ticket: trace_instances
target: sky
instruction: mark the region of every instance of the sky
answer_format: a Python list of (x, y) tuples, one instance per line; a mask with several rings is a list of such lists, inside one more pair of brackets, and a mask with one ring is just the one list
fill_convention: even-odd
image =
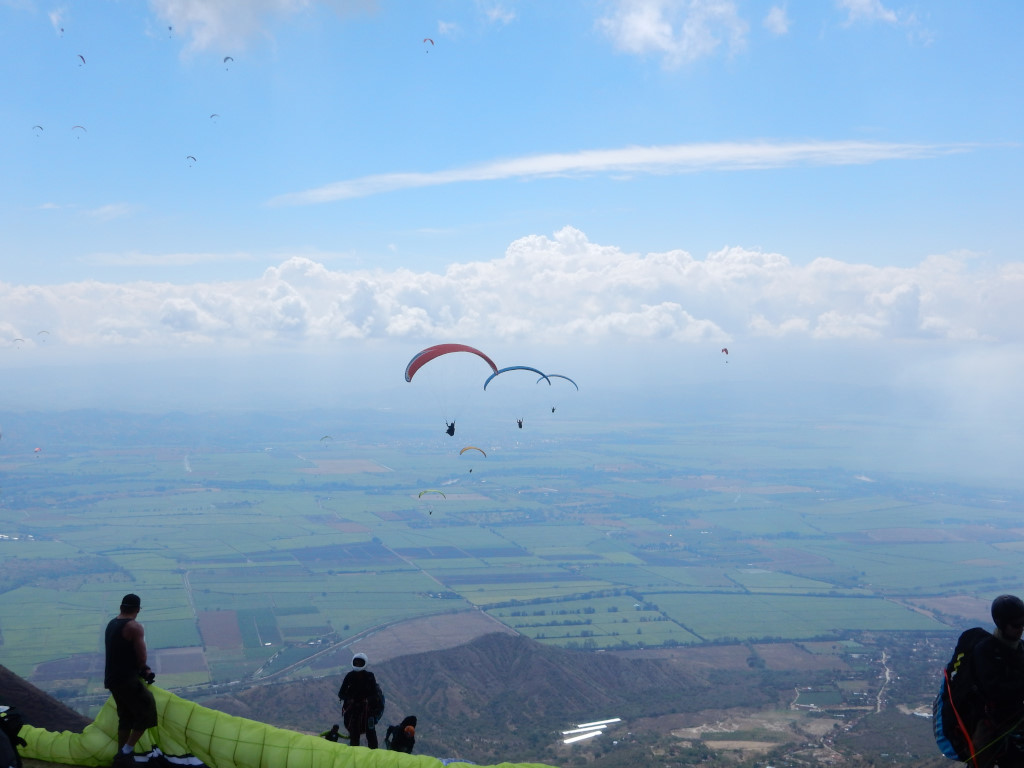
[(7, 409), (86, 406), (184, 409), (297, 401), (333, 405), (385, 400), (415, 350), (448, 340), (484, 348), (501, 364), (556, 369), (632, 402), (654, 387), (667, 394), (731, 386), (752, 405), (811, 396), (839, 410), (850, 388), (890, 392), (895, 403), (924, 403), (960, 445), (1018, 449), (1016, 397), (1024, 368), (1024, 200), (1022, 3), (921, 0), (416, 0), (0, 0), (0, 355)]

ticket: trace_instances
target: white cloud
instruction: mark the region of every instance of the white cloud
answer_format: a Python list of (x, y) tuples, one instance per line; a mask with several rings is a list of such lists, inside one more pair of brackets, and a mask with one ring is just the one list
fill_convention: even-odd
[(970, 145), (956, 144), (939, 145), (856, 141), (783, 142), (759, 142), (671, 145), (583, 151), (575, 153), (536, 155), (497, 161), (463, 168), (431, 172), (405, 172), (373, 175), (329, 184), (302, 192), (280, 195), (269, 202), (273, 205), (302, 205), (365, 197), (398, 190), (466, 182), (597, 174), (675, 174), (708, 171), (725, 171), (767, 169), (798, 166), (859, 165), (887, 160), (928, 158), (968, 150)]
[(712, 55), (725, 41), (732, 52), (742, 50), (746, 43), (747, 23), (740, 18), (734, 3), (729, 0), (615, 0), (612, 15), (599, 19), (598, 25), (608, 36), (618, 50), (637, 55), (658, 54), (662, 56), (665, 68), (673, 68)]
[(238, 252), (232, 253), (214, 252), (216, 253), (190, 252), (155, 254), (131, 251), (120, 253), (94, 253), (84, 259), (87, 263), (106, 266), (154, 267), (159, 266), (188, 266), (202, 264), (251, 260), (253, 258), (250, 254)]
[(150, 7), (160, 20), (173, 27), (176, 33), (184, 34), (191, 38), (190, 48), (194, 50), (221, 50), (236, 51), (244, 49), (252, 39), (267, 36), (267, 24), (275, 17), (285, 17), (306, 11), (318, 5), (329, 7), (341, 14), (370, 10), (376, 6), (375, 0), (149, 0)]
[(439, 338), (487, 339), (496, 343), (599, 344), (605, 341), (728, 344), (740, 338), (946, 342), (1021, 343), (1024, 339), (1024, 262), (988, 269), (962, 256), (929, 257), (911, 268), (880, 267), (821, 258), (799, 267), (780, 254), (732, 246), (699, 259), (682, 250), (639, 254), (591, 242), (583, 233), (568, 226), (552, 236), (529, 236), (513, 242), (499, 259), (452, 264), (442, 273), (374, 270), (340, 271), (299, 255), (286, 259), (250, 281), (200, 284), (83, 282), (49, 286), (15, 286), (0, 283), (0, 325), (13, 337), (31, 336), (46, 327), (67, 347), (126, 346), (192, 347), (197, 344), (255, 349), (267, 344), (330, 343), (342, 340), (402, 340), (412, 344)]
[(113, 203), (90, 209), (85, 211), (86, 215), (104, 221), (109, 221), (129, 215), (137, 208), (134, 205), (126, 203)]
[(899, 23), (899, 17), (895, 12), (885, 7), (880, 0), (836, 0), (837, 6), (848, 12), (847, 23), (852, 23), (860, 21), (879, 21), (894, 24)]
[(763, 20), (763, 25), (770, 33), (780, 36), (787, 34), (789, 30), (790, 22), (785, 6), (773, 6)]
[(477, 6), (488, 21), (492, 23), (508, 24), (515, 20), (516, 16), (516, 12), (510, 7), (510, 3), (506, 2), (500, 2), (496, 0), (477, 0)]
[(64, 21), (67, 11), (68, 10), (63, 7), (52, 9), (48, 14), (48, 17), (55, 32), (59, 35), (63, 35), (64, 29)]

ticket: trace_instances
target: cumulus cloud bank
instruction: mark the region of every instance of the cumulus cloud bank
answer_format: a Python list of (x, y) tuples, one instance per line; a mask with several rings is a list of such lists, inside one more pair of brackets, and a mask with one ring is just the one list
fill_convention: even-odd
[(968, 256), (932, 256), (911, 267), (880, 267), (821, 258), (801, 266), (778, 254), (732, 246), (699, 259), (682, 250), (641, 254), (591, 242), (584, 233), (568, 226), (551, 236), (529, 236), (513, 242), (499, 259), (452, 264), (442, 273), (408, 270), (338, 271), (305, 257), (293, 256), (249, 281), (199, 284), (82, 282), (48, 286), (0, 285), (0, 335), (30, 341), (42, 328), (49, 331), (48, 342), (68, 347), (197, 347), (258, 349), (269, 345), (384, 340), (434, 343), (439, 339), (472, 339), (479, 343), (590, 344), (664, 341), (680, 344), (727, 344), (740, 338), (884, 341), (1022, 342), (1024, 263), (983, 268)]

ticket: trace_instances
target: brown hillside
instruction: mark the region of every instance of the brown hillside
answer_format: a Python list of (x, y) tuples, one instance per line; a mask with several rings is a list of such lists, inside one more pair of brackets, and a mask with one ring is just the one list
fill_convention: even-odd
[[(769, 703), (773, 694), (751, 685), (749, 674), (730, 676), (704, 670), (696, 671), (682, 659), (631, 659), (608, 653), (572, 651), (543, 645), (523, 637), (497, 633), (486, 635), (458, 648), (404, 656), (371, 666), (388, 697), (380, 737), (387, 723), (398, 723), (406, 714), (418, 715), (417, 751), (425, 754), (459, 756), (478, 762), (505, 761), (511, 754), (522, 760), (551, 760), (545, 750), (557, 740), (557, 732), (573, 723), (609, 717), (646, 717), (712, 708), (740, 698), (748, 706)], [(202, 700), (203, 705), (233, 714), (307, 732), (320, 732), (341, 719), (337, 693), (341, 676), (256, 687), (232, 696)]]
[(21, 678), (0, 664), (0, 703), (14, 707), (21, 713), (26, 724), (54, 731), (65, 730), (79, 732), (92, 721)]

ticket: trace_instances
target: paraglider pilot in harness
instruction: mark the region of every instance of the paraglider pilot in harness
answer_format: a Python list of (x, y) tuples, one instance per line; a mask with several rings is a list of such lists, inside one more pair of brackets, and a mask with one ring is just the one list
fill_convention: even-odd
[(367, 745), (370, 749), (378, 749), (378, 739), (375, 727), (381, 713), (382, 704), (378, 686), (374, 674), (366, 669), (367, 657), (364, 653), (356, 653), (352, 660), (352, 670), (345, 675), (337, 696), (342, 701), (343, 722), (349, 733), (351, 746), (359, 746), (360, 736), (365, 732)]
[(991, 612), (996, 632), (977, 643), (973, 652), (977, 687), (984, 711), (973, 733), (973, 742), (976, 753), (975, 765), (981, 768), (997, 765), (1001, 768), (1024, 768), (1024, 643), (1021, 638), (1024, 633), (1024, 601), (1013, 595), (1001, 595), (992, 602)]
[(454, 419), (450, 424), (446, 419), (446, 433), (450, 436), (454, 436), (455, 432), (455, 423)]

